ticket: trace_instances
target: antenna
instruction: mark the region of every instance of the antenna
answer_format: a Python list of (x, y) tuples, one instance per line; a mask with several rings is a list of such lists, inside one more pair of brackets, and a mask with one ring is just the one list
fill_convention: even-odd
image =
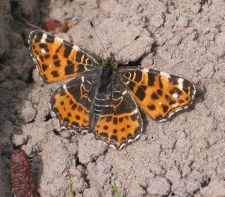
[(115, 55), (119, 55), (117, 54), (123, 50), (133, 42), (139, 38), (141, 36), (139, 35), (141, 34), (137, 35), (134, 39), (130, 41), (126, 44), (120, 49), (118, 51)]
[(88, 21), (90, 22), (90, 26), (93, 28), (94, 32), (100, 43), (102, 47), (103, 48), (106, 55), (107, 57), (108, 55), (107, 51), (100, 39), (96, 31), (93, 23), (91, 22), (93, 21)]

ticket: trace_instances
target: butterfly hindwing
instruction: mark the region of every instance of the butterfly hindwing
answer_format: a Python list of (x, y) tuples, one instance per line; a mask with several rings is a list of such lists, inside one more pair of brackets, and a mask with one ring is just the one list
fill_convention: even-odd
[(172, 115), (177, 112), (188, 107), (193, 101), (195, 94), (195, 88), (193, 84), (187, 80), (179, 77), (162, 72), (149, 69), (141, 69), (143, 70), (135, 69), (128, 69), (130, 70), (120, 72), (121, 79), (126, 86), (127, 86), (130, 93), (143, 110), (152, 118), (159, 121), (163, 121), (167, 119)]
[(96, 78), (94, 74), (93, 75), (81, 76), (75, 78), (70, 81), (59, 88), (53, 95), (50, 102), (52, 110), (56, 115), (59, 120), (61, 126), (65, 126), (66, 128), (76, 130), (76, 131), (89, 130), (90, 117), (89, 114), (91, 110), (95, 94), (95, 88), (96, 90), (95, 82)]
[(28, 40), (30, 48), (31, 55), (39, 71), (39, 73), (43, 80), (47, 82), (54, 82), (74, 77), (78, 76), (85, 72), (90, 71), (96, 68), (94, 65), (95, 60), (87, 55), (84, 51), (75, 45), (52, 35), (39, 31), (31, 32)]
[(128, 143), (138, 138), (142, 134), (143, 125), (140, 113), (135, 102), (128, 92), (122, 84), (115, 82), (112, 90), (107, 93), (103, 93), (99, 92), (96, 94), (95, 101), (95, 111), (94, 126), (93, 130), (95, 135), (97, 139), (104, 141), (107, 145), (112, 145), (117, 148), (122, 148)]

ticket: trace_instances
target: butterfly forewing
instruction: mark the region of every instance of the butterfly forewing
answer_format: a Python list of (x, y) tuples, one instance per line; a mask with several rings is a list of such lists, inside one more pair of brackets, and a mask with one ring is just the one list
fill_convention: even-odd
[(30, 33), (28, 43), (29, 41), (30, 51), (34, 61), (39, 71), (39, 73), (43, 80), (47, 82), (54, 82), (59, 81), (78, 76), (88, 71), (91, 71), (96, 68), (95, 60), (87, 55), (84, 51), (75, 45), (52, 35), (39, 31), (34, 31)]
[(130, 93), (143, 110), (152, 118), (159, 121), (163, 121), (168, 119), (172, 115), (177, 112), (188, 107), (193, 101), (195, 94), (195, 88), (193, 84), (187, 80), (179, 77), (162, 72), (149, 69), (141, 69), (143, 70), (135, 69), (131, 69), (120, 72), (121, 79), (128, 89)]

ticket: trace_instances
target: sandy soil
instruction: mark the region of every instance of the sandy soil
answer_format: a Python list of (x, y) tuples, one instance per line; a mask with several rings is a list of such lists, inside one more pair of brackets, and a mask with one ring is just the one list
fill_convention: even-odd
[[(57, 196), (61, 197), (79, 196), (116, 196), (112, 185), (116, 183), (122, 196), (134, 197), (141, 196), (225, 196), (225, 74), (225, 2), (221, 0), (90, 0), (57, 0), (47, 1), (29, 0), (15, 0), (10, 3), (6, 0), (1, 0), (0, 7), (0, 155), (0, 193), (2, 197), (12, 196), (8, 165), (8, 160), (14, 145), (20, 145), (32, 159), (34, 168), (36, 186), (41, 197)], [(73, 18), (78, 23), (70, 28), (67, 34), (59, 34), (58, 36), (71, 40), (79, 46), (104, 56), (102, 48), (89, 24), (89, 20), (93, 21), (97, 32), (107, 50), (115, 52), (140, 33), (140, 38), (118, 54), (116, 59), (126, 61), (136, 61), (142, 56), (141, 67), (152, 68), (187, 78), (197, 85), (197, 95), (195, 104), (193, 108), (165, 123), (157, 123), (147, 118), (146, 130), (139, 140), (120, 151), (109, 149), (94, 139), (93, 134), (81, 135), (65, 130), (61, 132), (55, 118), (51, 117), (48, 105), (48, 101), (52, 93), (60, 84), (45, 85), (39, 78), (37, 72), (33, 71), (34, 67), (27, 46), (27, 37), (30, 31), (34, 29), (21, 20), (21, 16), (31, 24), (40, 25), (45, 17), (51, 17), (61, 20)]]

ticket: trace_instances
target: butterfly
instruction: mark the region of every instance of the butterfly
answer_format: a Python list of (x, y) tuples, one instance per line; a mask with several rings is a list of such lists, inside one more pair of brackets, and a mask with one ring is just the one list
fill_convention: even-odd
[(112, 54), (107, 59), (103, 60), (95, 56), (91, 55), (84, 50), (73, 44), (55, 36), (41, 31), (34, 31), (30, 33), (28, 41), (31, 54), (41, 77), (45, 82), (50, 83), (70, 79), (55, 91), (50, 100), (51, 109), (55, 114), (59, 121), (61, 126), (80, 132), (84, 131), (93, 132), (97, 140), (105, 141), (105, 143), (118, 149), (139, 138), (142, 133), (143, 125), (140, 109), (144, 111), (151, 118), (160, 122), (167, 120), (177, 112), (187, 108), (193, 103), (196, 91), (195, 86), (189, 81), (183, 78), (155, 70), (136, 67), (129, 68), (117, 62)]

